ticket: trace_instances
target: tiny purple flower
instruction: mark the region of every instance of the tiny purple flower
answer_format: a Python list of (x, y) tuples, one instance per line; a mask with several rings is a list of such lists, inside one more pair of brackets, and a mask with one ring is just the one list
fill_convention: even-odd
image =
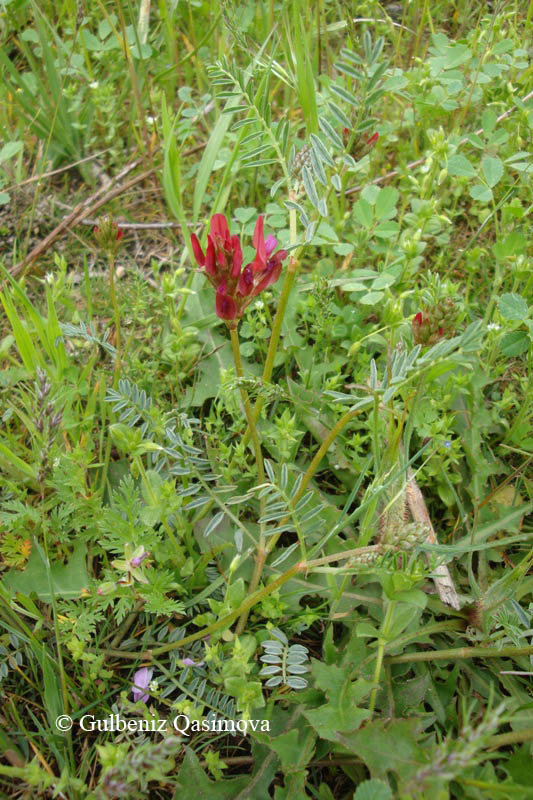
[(133, 678), (132, 694), (134, 702), (141, 701), (146, 703), (150, 696), (144, 690), (148, 688), (152, 678), (153, 673), (153, 669), (143, 667), (136, 672)]
[(189, 667), (197, 666), (200, 667), (204, 665), (204, 661), (196, 662), (190, 658), (187, 657), (181, 660), (184, 666)]
[(149, 552), (144, 552), (143, 554), (137, 557), (133, 558), (132, 558), (130, 563), (133, 568), (136, 568), (140, 566), (145, 559), (149, 557)]

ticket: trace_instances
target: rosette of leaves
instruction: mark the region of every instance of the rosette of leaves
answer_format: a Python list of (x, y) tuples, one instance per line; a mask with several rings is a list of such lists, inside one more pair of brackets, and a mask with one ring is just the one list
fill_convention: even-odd
[(287, 686), (293, 689), (303, 689), (307, 687), (308, 683), (306, 679), (299, 676), (309, 671), (309, 667), (304, 664), (308, 659), (308, 651), (306, 647), (298, 644), (289, 646), (288, 640), (284, 633), (275, 627), (271, 632), (276, 639), (268, 640), (262, 643), (265, 652), (259, 659), (266, 664), (260, 671), (260, 676), (270, 676), (265, 684), (266, 687)]

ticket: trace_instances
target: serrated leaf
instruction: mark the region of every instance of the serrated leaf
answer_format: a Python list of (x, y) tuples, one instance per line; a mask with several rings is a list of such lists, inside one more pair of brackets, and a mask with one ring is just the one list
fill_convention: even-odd
[(526, 300), (518, 294), (512, 293), (506, 293), (499, 298), (498, 305), (498, 311), (505, 319), (514, 320), (523, 320), (528, 317), (529, 309)]
[(493, 198), (493, 194), (491, 189), (486, 186), (482, 184), (476, 184), (470, 188), (469, 193), (472, 199), (478, 202), (485, 204), (490, 202)]
[(382, 781), (377, 779), (370, 779), (359, 784), (355, 793), (353, 796), (353, 800), (392, 800), (392, 793), (390, 787)]
[(353, 209), (353, 213), (358, 222), (367, 230), (371, 228), (373, 221), (373, 211), (371, 206), (364, 198), (360, 198), (355, 204)]
[(462, 154), (455, 154), (449, 158), (447, 166), (448, 175), (463, 177), (475, 177), (477, 173), (471, 162)]
[(515, 357), (524, 353), (528, 350), (530, 342), (528, 334), (524, 331), (515, 331), (507, 333), (503, 336), (500, 342), (500, 349), (503, 354), (508, 357)]
[(377, 219), (381, 221), (396, 216), (396, 204), (399, 197), (399, 193), (394, 187), (385, 187), (380, 190), (375, 205), (375, 214)]
[(384, 296), (384, 293), (379, 291), (372, 291), (364, 295), (360, 299), (359, 297), (359, 302), (364, 305), (374, 305), (380, 301), (381, 301)]

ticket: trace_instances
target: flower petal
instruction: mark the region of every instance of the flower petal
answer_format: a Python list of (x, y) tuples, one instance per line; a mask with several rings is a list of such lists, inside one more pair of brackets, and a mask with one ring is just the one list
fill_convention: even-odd
[(282, 265), (280, 260), (277, 264), (272, 259), (266, 268), (252, 294), (255, 296), (276, 282), (279, 278), (281, 274), (281, 269)]
[(234, 299), (226, 294), (226, 289), (225, 282), (218, 287), (216, 298), (216, 312), (219, 318), (226, 320), (234, 320), (237, 315), (237, 308)]
[(149, 695), (142, 690), (147, 689), (151, 681), (153, 674), (153, 669), (143, 667), (134, 674), (132, 692), (134, 702), (141, 701), (145, 702), (149, 699)]
[(217, 273), (216, 262), (216, 257), (215, 248), (211, 237), (209, 234), (208, 239), (208, 244), (206, 252), (205, 260), (204, 260), (206, 272), (211, 276), (216, 277)]
[(191, 236), (191, 243), (193, 250), (196, 262), (201, 267), (205, 265), (206, 258), (204, 254), (197, 236), (193, 233)]
[(278, 243), (275, 237), (271, 234), (268, 235), (265, 241), (266, 254), (268, 258), (276, 248)]
[(238, 291), (242, 296), (246, 296), (250, 295), (253, 289), (254, 281), (252, 265), (248, 264), (244, 269), (241, 274), (238, 285)]
[(238, 236), (234, 235), (231, 239), (231, 245), (233, 253), (232, 272), (232, 277), (235, 278), (239, 277), (243, 259), (242, 251), (240, 241)]
[(261, 214), (257, 220), (253, 236), (253, 244), (257, 252), (255, 260), (265, 266), (266, 264), (266, 249), (264, 237), (263, 217)]
[(230, 237), (228, 225), (225, 215), (221, 214), (214, 214), (211, 220), (210, 232), (213, 237), (220, 236), (224, 241), (229, 240)]

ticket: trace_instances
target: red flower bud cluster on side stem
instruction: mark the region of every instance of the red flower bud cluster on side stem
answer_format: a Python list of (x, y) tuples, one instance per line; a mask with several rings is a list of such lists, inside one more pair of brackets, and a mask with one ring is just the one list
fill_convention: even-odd
[(431, 345), (435, 344), (440, 339), (445, 336), (453, 335), (457, 315), (457, 311), (454, 301), (450, 298), (446, 298), (433, 306), (432, 308), (417, 312), (412, 321), (412, 327), (414, 344)]
[(287, 251), (281, 249), (274, 252), (278, 241), (271, 235), (264, 239), (263, 216), (258, 216), (253, 237), (253, 244), (256, 249), (256, 255), (254, 260), (242, 268), (243, 257), (240, 241), (237, 235), (231, 236), (225, 215), (217, 214), (212, 216), (207, 248), (204, 254), (196, 235), (192, 233), (191, 242), (195, 258), (199, 266), (205, 268), (206, 275), (216, 291), (216, 313), (221, 319), (232, 321), (241, 319), (245, 309), (252, 299), (269, 286), (276, 282), (280, 276), (282, 263), (287, 256)]
[[(379, 134), (376, 132), (370, 136), (369, 133), (363, 132), (360, 137), (357, 137), (352, 146), (352, 155), (359, 157), (374, 147), (379, 138)], [(343, 127), (343, 137), (345, 145), (347, 145), (350, 139), (351, 132), (348, 127)]]
[(99, 224), (93, 227), (93, 231), (96, 241), (102, 249), (113, 252), (117, 250), (120, 242), (123, 237), (123, 231), (111, 217), (107, 216), (99, 219)]

